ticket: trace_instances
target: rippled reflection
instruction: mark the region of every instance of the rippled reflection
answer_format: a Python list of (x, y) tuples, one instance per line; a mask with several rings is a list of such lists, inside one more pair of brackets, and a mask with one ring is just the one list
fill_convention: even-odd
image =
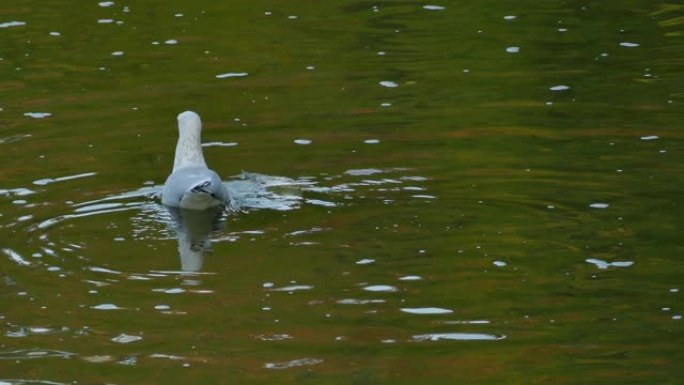
[(224, 211), (222, 207), (215, 208), (211, 208), (207, 210), (190, 210), (173, 207), (166, 207), (173, 219), (176, 235), (181, 265), (181, 270), (188, 272), (196, 272), (202, 270), (204, 254), (211, 250), (210, 235), (214, 232), (222, 229)]

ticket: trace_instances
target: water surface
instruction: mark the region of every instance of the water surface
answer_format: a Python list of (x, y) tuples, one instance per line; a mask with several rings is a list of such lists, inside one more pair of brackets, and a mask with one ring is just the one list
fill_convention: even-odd
[[(332, 384), (561, 383), (632, 384), (675, 383), (682, 377), (682, 208), (684, 189), (681, 5), (646, 1), (562, 2), (326, 2), (322, 3), (171, 1), (145, 3), (97, 2), (78, 4), (22, 0), (0, 6), (0, 162), (0, 382), (15, 384), (117, 383), (321, 383)], [(155, 196), (170, 170), (176, 137), (175, 116), (188, 108), (202, 114), (206, 157), (242, 204), (242, 210), (217, 219), (180, 217), (161, 206)]]

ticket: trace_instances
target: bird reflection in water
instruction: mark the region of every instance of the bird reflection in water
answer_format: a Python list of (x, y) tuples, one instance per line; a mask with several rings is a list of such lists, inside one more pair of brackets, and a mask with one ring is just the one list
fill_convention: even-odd
[(211, 245), (210, 238), (213, 233), (221, 229), (226, 225), (223, 216), (225, 209), (221, 206), (212, 207), (204, 210), (195, 210), (176, 207), (165, 206), (171, 215), (173, 222), (173, 226), (177, 235), (178, 247), (181, 263), (181, 270), (187, 272), (197, 272), (201, 271), (203, 264), (204, 254), (211, 252)]

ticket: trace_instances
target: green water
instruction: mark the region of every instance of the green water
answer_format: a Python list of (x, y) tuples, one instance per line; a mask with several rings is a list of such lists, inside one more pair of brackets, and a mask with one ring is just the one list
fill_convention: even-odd
[[(309, 384), (676, 384), (682, 382), (683, 243), (684, 149), (683, 5), (651, 1), (289, 2), (152, 1), (124, 3), (11, 0), (0, 6), (0, 384), (144, 383)], [(243, 198), (243, 211), (228, 215), (193, 269), (188, 269), (169, 215), (153, 196), (171, 169), (176, 138), (175, 115), (185, 110), (196, 110), (204, 120), (205, 158)]]

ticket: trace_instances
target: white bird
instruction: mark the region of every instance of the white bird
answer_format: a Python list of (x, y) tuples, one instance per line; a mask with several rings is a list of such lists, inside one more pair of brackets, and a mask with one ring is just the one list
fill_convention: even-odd
[(197, 113), (190, 111), (186, 111), (179, 114), (177, 118), (178, 122), (179, 136), (176, 148), (173, 170), (166, 180), (162, 192), (162, 203), (167, 206), (178, 207), (185, 209), (202, 210), (218, 206), (231, 207), (232, 203), (228, 192), (218, 174), (208, 168), (205, 162), (201, 145), (201, 119)]

